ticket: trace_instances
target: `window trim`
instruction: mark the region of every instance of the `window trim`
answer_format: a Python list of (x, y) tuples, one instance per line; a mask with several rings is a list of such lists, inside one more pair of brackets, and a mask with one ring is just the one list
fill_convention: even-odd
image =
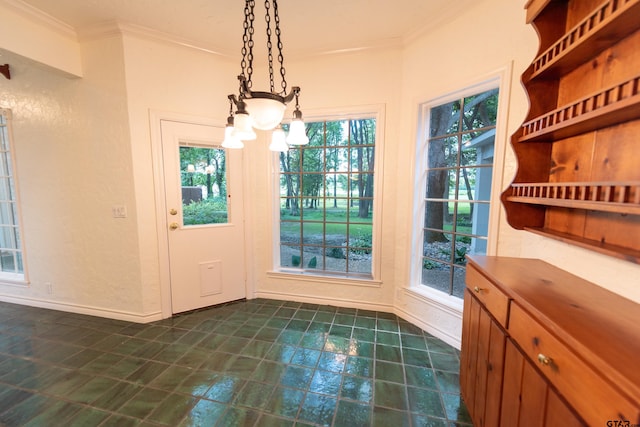
[(383, 248), (381, 242), (382, 227), (383, 165), (385, 118), (385, 109), (383, 104), (370, 105), (325, 109), (305, 110), (305, 121), (309, 123), (319, 121), (331, 121), (355, 119), (372, 118), (376, 120), (375, 154), (374, 179), (372, 235), (372, 254), (371, 277), (361, 275), (335, 272), (306, 271), (299, 269), (293, 269), (280, 266), (280, 176), (279, 153), (272, 153), (270, 198), (272, 202), (271, 221), (272, 225), (271, 248), (271, 257), (272, 261), (271, 270), (267, 272), (269, 276), (285, 278), (308, 279), (314, 281), (321, 280), (326, 283), (347, 284), (352, 285), (377, 286), (381, 284), (381, 262)]
[(496, 71), (486, 74), (476, 81), (444, 94), (424, 101), (417, 101), (417, 114), (415, 147), (416, 151), (414, 174), (413, 218), (411, 228), (411, 257), (409, 261), (410, 275), (409, 289), (417, 294), (451, 308), (455, 310), (462, 310), (462, 298), (457, 297), (425, 285), (421, 283), (422, 271), (422, 263), (417, 261), (422, 259), (424, 213), (425, 213), (424, 189), (426, 184), (427, 144), (430, 126), (429, 120), (431, 108), (454, 101), (495, 88), (499, 89), (498, 102), (499, 107), (497, 114), (493, 166), (486, 253), (490, 256), (498, 254), (498, 234), (501, 211), (500, 194), (502, 190), (504, 175), (504, 162), (509, 139), (507, 130), (510, 93), (510, 86), (513, 64), (509, 63)]
[(11, 156), (11, 163), (14, 197), (16, 208), (17, 227), (20, 234), (20, 251), (22, 254), (22, 259), (23, 273), (13, 273), (0, 271), (0, 285), (7, 285), (18, 286), (22, 287), (29, 284), (28, 268), (23, 220), (22, 211), (22, 206), (19, 187), (16, 160), (16, 155), (12, 124), (12, 110), (0, 107), (0, 114), (4, 116), (6, 120), (6, 127), (8, 138), (8, 145)]

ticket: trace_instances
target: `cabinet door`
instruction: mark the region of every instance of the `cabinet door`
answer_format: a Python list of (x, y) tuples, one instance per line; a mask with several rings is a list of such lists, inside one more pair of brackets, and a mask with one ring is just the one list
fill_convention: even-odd
[(479, 302), (468, 290), (465, 294), (465, 305), (463, 317), (463, 341), (461, 359), (461, 384), (463, 395), (471, 416), (476, 426), (497, 426), (500, 413), (499, 406), (501, 400), (505, 334), (500, 327)]
[(509, 427), (548, 427), (565, 426), (576, 427), (585, 425), (572, 411), (553, 389), (549, 387), (547, 382), (509, 339), (506, 344), (505, 356), (504, 377), (500, 426)]

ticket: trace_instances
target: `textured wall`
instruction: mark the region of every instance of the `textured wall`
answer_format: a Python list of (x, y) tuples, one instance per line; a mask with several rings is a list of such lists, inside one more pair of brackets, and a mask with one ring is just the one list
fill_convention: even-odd
[[(37, 304), (69, 305), (75, 310), (104, 310), (104, 315), (137, 316), (142, 310), (137, 250), (134, 193), (131, 185), (132, 169), (121, 41), (115, 38), (82, 44), (84, 79), (68, 78), (57, 72), (15, 55), (5, 54), (2, 58), (11, 64), (12, 80), (0, 79), (0, 105), (12, 109), (18, 180), (21, 193), (25, 243), (31, 282), (28, 287), (0, 286), (0, 294), (10, 297), (31, 299)], [(125, 219), (113, 219), (111, 209), (113, 205), (127, 205), (129, 217)], [(52, 283), (52, 293), (48, 293), (46, 283)]]

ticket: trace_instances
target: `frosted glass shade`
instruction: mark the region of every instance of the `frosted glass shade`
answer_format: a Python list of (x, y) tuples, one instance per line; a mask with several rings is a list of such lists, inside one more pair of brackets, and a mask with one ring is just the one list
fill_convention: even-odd
[(294, 119), (291, 123), (289, 129), (289, 133), (286, 142), (290, 145), (306, 145), (309, 143), (309, 139), (306, 134), (306, 130), (305, 125), (303, 121), (299, 119)]
[(289, 149), (285, 139), (285, 134), (283, 128), (279, 126), (273, 130), (271, 142), (269, 148), (271, 151), (282, 152), (287, 152)]
[(236, 138), (242, 141), (251, 140), (255, 140), (257, 136), (252, 127), (252, 119), (249, 114), (241, 113), (237, 113), (234, 117), (234, 126), (233, 131), (231, 135)]
[(250, 98), (244, 100), (246, 105), (246, 109), (249, 113), (253, 121), (253, 127), (262, 130), (271, 130), (281, 123), (286, 108), (285, 104), (277, 100), (266, 98)]
[(236, 149), (240, 149), (244, 147), (244, 145), (241, 140), (233, 135), (234, 131), (234, 126), (229, 126), (229, 125), (225, 127), (225, 136), (224, 140), (221, 144), (223, 148)]

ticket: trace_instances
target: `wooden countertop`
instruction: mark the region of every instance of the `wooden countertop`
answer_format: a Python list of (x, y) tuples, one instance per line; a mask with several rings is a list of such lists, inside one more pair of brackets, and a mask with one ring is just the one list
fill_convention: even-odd
[(536, 318), (553, 334), (562, 341), (587, 363), (596, 369), (607, 374), (607, 378), (617, 388), (636, 402), (640, 402), (640, 305), (541, 260), (521, 258), (477, 256), (468, 256), (469, 263), (474, 266), (510, 298)]

